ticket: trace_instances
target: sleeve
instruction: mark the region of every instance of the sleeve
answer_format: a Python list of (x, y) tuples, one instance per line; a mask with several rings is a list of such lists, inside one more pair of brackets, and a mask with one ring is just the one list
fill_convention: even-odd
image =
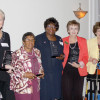
[(19, 58), (16, 53), (13, 53), (12, 56), (12, 66), (14, 67), (14, 71), (13, 75), (14, 73), (16, 78), (21, 78), (24, 72), (24, 68), (23, 67), (22, 68), (23, 64), (21, 60), (19, 60)]
[(35, 46), (34, 47), (39, 49), (39, 43), (40, 45), (38, 36), (36, 36), (35, 41), (36, 39), (35, 44)]
[[(62, 38), (60, 38), (60, 43), (61, 47), (60, 48), (61, 54), (65, 55), (64, 54), (63, 50), (64, 48), (64, 46)], [(64, 60), (65, 59), (60, 60), (63, 62)]]
[(14, 67), (14, 71), (11, 75), (11, 80), (10, 84), (11, 82), (10, 87), (12, 90), (15, 90), (19, 83), (20, 85), (21, 83), (20, 87), (21, 87), (25, 86), (27, 81), (28, 81), (28, 78), (24, 79), (23, 76), (23, 75), (25, 72), (23, 66), (22, 68), (23, 64), (22, 61), (20, 61), (16, 53), (14, 52), (12, 55), (12, 66)]
[(81, 61), (78, 62), (81, 63), (79, 62), (83, 63), (84, 66), (82, 68), (80, 67), (78, 68), (80, 75), (80, 76), (84, 76), (87, 75), (87, 69), (86, 65), (88, 61), (88, 53), (87, 44), (87, 40), (86, 40), (82, 43), (84, 43), (84, 47), (81, 49), (83, 49), (82, 52), (83, 50), (82, 54), (83, 52)]
[[(95, 42), (95, 41), (91, 41), (91, 39), (87, 41), (87, 45), (88, 45), (88, 55), (89, 55), (89, 59), (90, 57), (93, 57), (94, 54), (96, 55), (94, 58), (96, 58), (97, 59), (99, 54), (98, 53), (100, 52), (98, 50), (96, 50), (96, 46), (93, 45), (92, 42)], [(87, 66), (87, 70), (89, 74), (94, 74), (96, 69), (97, 64), (94, 64), (92, 62), (89, 62), (86, 65)], [(93, 47), (95, 48), (95, 53), (93, 52), (94, 50), (91, 49)], [(93, 52), (93, 55), (91, 54)], [(92, 44), (92, 45), (91, 44)], [(98, 51), (98, 52), (97, 51)]]
[(83, 52), (83, 56), (82, 60), (85, 65), (87, 64), (88, 60), (88, 51), (87, 44), (87, 40), (85, 40), (84, 43)]
[(39, 73), (40, 75), (43, 71), (44, 73), (44, 70), (42, 66), (42, 63), (40, 50), (37, 49), (37, 51), (36, 49), (38, 57), (37, 60), (38, 58), (39, 69)]
[(44, 73), (44, 70), (42, 66), (41, 55), (40, 53), (40, 66), (39, 73), (40, 75), (43, 71)]
[(10, 39), (9, 33), (8, 35), (8, 43), (11, 51)]
[(6, 38), (5, 36), (6, 40), (6, 42), (7, 42), (9, 46), (9, 50), (11, 50), (10, 38), (10, 35), (7, 33), (5, 33)]

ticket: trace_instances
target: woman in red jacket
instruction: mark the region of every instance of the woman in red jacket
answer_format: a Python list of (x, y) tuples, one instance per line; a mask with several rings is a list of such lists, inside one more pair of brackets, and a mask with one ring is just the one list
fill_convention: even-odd
[(65, 60), (64, 58), (63, 66), (64, 70), (63, 68), (62, 82), (63, 98), (65, 100), (82, 100), (82, 95), (83, 87), (84, 75), (85, 77), (87, 75), (87, 71), (86, 64), (88, 61), (88, 56), (87, 43), (86, 39), (77, 36), (80, 29), (80, 24), (75, 20), (71, 20), (73, 21), (69, 21), (67, 25), (67, 31), (69, 35), (68, 37), (63, 38), (64, 48)]

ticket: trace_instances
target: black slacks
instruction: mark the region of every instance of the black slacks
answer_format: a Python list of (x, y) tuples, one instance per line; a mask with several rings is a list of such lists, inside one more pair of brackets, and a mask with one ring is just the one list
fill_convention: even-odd
[(81, 77), (79, 74), (78, 70), (77, 69), (74, 69), (70, 70), (66, 70), (63, 72), (62, 81), (62, 86), (63, 100), (82, 100), (82, 96), (83, 86), (84, 77)]
[(7, 72), (3, 71), (0, 71), (0, 91), (3, 97), (1, 100), (15, 100), (14, 93), (13, 91), (9, 89), (10, 83), (10, 76)]

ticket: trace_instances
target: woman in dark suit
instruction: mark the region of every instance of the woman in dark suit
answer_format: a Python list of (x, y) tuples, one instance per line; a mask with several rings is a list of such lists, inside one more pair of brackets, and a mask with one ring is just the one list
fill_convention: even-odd
[(4, 53), (6, 50), (10, 50), (10, 39), (9, 34), (3, 31), (2, 31), (5, 18), (5, 15), (3, 11), (1, 9), (0, 12), (0, 91), (3, 97), (2, 100), (13, 100), (15, 99), (11, 96), (13, 95), (11, 91), (9, 90), (10, 78), (9, 74), (5, 71), (2, 71), (2, 68), (1, 70), (2, 66), (2, 65)]
[(80, 29), (80, 25), (77, 21), (73, 20), (71, 21), (69, 21), (67, 25), (67, 31), (69, 35), (68, 37), (63, 38), (64, 48), (64, 52), (65, 56), (63, 64), (63, 66), (64, 70), (63, 68), (62, 82), (63, 98), (65, 100), (82, 100), (82, 95), (83, 85), (84, 77), (82, 77), (87, 75), (87, 69), (86, 64), (88, 61), (88, 54), (87, 43), (86, 39), (77, 36)]
[(58, 22), (55, 18), (51, 17), (53, 18), (48, 18), (44, 23), (45, 32), (37, 36), (36, 37), (36, 42), (35, 46), (40, 50), (41, 54), (42, 64), (44, 69), (44, 73), (45, 73), (44, 79), (41, 79), (40, 84), (40, 100), (58, 100), (58, 99), (60, 100), (61, 96), (61, 80), (62, 72), (63, 66), (62, 68), (63, 50), (63, 43), (61, 37), (60, 38), (57, 34), (56, 36), (55, 34), (59, 28), (59, 26)]

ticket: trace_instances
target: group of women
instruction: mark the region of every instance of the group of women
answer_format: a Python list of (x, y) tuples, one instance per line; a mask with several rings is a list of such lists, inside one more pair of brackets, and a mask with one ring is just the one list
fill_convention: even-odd
[[(81, 37), (77, 36), (79, 32), (80, 28), (80, 24), (75, 20), (72, 20), (67, 23), (67, 31), (69, 35), (69, 36), (62, 39), (61, 38), (60, 36), (56, 35), (56, 31), (57, 32), (59, 28), (59, 24), (57, 20), (52, 17), (47, 19), (44, 23), (44, 26), (45, 32), (35, 37), (33, 33), (32, 32), (28, 32), (23, 35), (22, 40), (22, 44), (21, 48), (17, 50), (12, 53), (12, 61), (11, 65), (5, 65), (5, 68), (9, 70), (7, 72), (0, 70), (0, 91), (3, 97), (2, 100), (55, 100), (82, 100), (82, 96), (84, 77), (88, 75), (88, 73), (91, 74), (95, 74), (97, 64), (99, 59), (100, 37), (100, 22), (98, 22), (94, 25), (93, 30), (93, 31), (96, 36), (96, 37), (87, 41), (86, 39)], [(10, 39), (8, 33), (3, 32), (2, 30), (5, 17), (4, 13), (1, 9), (0, 12), (0, 68), (2, 65), (3, 55), (5, 50), (10, 50)], [(9, 93), (6, 91), (10, 91), (10, 97), (6, 95)], [(14, 90), (14, 95), (13, 93)]]

